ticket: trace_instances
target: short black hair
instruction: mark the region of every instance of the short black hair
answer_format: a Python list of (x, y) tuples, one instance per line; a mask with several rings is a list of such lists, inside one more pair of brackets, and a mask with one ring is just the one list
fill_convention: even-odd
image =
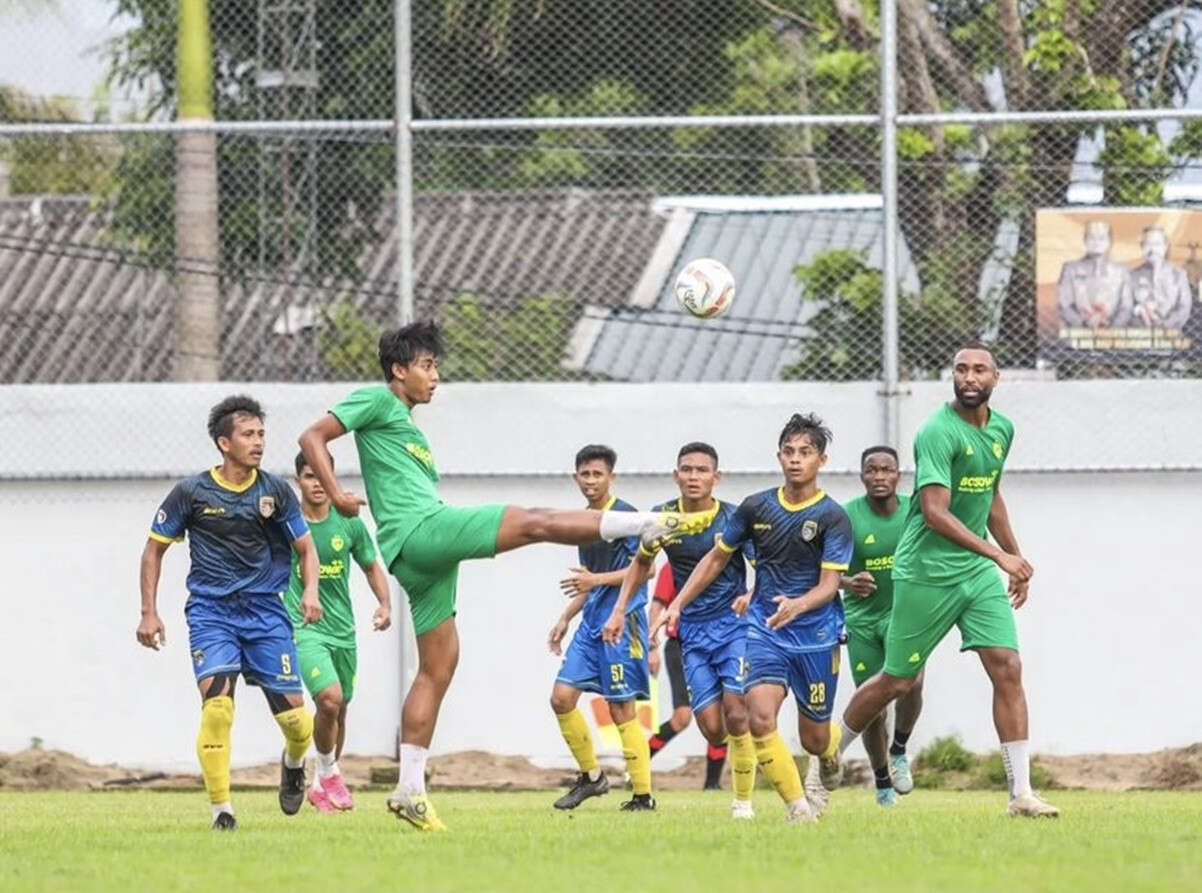
[[(298, 478), (305, 467), (310, 465), (303, 452), (304, 451), (299, 451), (295, 458), (295, 469), (296, 475)], [(332, 455), (329, 456), (331, 467), (335, 464)]]
[(208, 418), (208, 432), (211, 439), (216, 443), (219, 437), (230, 437), (233, 432), (233, 423), (236, 416), (241, 415), (248, 415), (264, 421), (266, 416), (260, 404), (252, 398), (246, 395), (232, 395), (222, 400), (210, 410)]
[(987, 352), (993, 358), (993, 348), (979, 339), (968, 339), (961, 342), (955, 351), (953, 356), (965, 350), (977, 350)]
[(892, 456), (895, 462), (899, 464), (899, 457), (897, 452), (893, 447), (885, 445), (877, 445), (866, 448), (862, 453), (860, 463), (862, 469), (868, 457), (873, 454), (882, 453)]
[(795, 412), (786, 423), (780, 435), (778, 442), (778, 448), (782, 447), (790, 438), (802, 435), (807, 435), (812, 443), (821, 453), (825, 453), (827, 445), (833, 438), (832, 432), (824, 424), (821, 418), (814, 413), (803, 414)]
[(581, 448), (577, 453), (575, 459), (575, 466), (577, 470), (584, 464), (590, 461), (599, 460), (604, 461), (611, 473), (616, 466), (617, 454), (611, 447), (599, 444), (590, 444)]
[(714, 468), (717, 469), (718, 465), (718, 455), (716, 449), (710, 444), (703, 442), (696, 441), (687, 443), (679, 449), (677, 458), (677, 462), (686, 455), (692, 453), (701, 453), (710, 456), (714, 462)]
[(381, 368), (385, 381), (392, 380), (392, 365), (397, 364), (407, 366), (423, 353), (428, 353), (436, 358), (442, 355), (444, 348), (440, 329), (438, 325), (431, 321), (419, 321), (391, 330), (385, 331), (380, 337), (378, 347), (378, 355)]

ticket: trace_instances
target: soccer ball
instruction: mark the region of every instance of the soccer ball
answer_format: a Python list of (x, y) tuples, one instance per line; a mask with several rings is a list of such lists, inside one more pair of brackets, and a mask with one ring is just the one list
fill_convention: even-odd
[(699, 318), (713, 318), (727, 311), (734, 299), (735, 283), (733, 275), (721, 262), (708, 258), (701, 258), (689, 262), (680, 272), (675, 283), (675, 292), (678, 302), (683, 309)]

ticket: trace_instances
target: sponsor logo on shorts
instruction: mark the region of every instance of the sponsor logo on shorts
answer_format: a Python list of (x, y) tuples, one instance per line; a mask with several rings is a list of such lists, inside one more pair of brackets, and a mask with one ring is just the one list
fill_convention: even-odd
[(810, 542), (815, 538), (818, 532), (818, 525), (815, 520), (809, 519), (804, 522), (801, 529), (801, 537), (803, 541)]
[(258, 510), (261, 516), (265, 518), (269, 518), (275, 513), (276, 507), (276, 503), (274, 497), (270, 496), (261, 496), (258, 501)]
[(192, 651), (192, 658), (196, 666), (199, 667), (204, 663), (205, 657), (205, 652), (201, 649), (196, 649)]
[(311, 678), (316, 678), (321, 675), (321, 668), (316, 666), (312, 668), (309, 674)]
[(857, 663), (855, 668), (857, 672), (866, 670), (866, 665), (862, 661)]
[(921, 662), (921, 655), (917, 652), (913, 652), (908, 659), (908, 662), (913, 664)]

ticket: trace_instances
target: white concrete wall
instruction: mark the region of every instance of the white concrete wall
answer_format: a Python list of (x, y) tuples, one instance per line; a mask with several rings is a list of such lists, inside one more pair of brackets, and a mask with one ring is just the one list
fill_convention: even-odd
[[(1202, 696), (1194, 683), (1192, 655), (1200, 637), (1197, 576), (1187, 556), (1196, 546), (1202, 473), (1009, 474), (1004, 485), (1020, 538), (1037, 571), (1030, 604), (1019, 615), (1035, 749), (1052, 752), (1148, 750), (1202, 739)], [(137, 564), (147, 525), (170, 479), (145, 480), (0, 482), (0, 533), (6, 582), (0, 601), (5, 616), (0, 668), (4, 697), (0, 750), (23, 748), (33, 736), (96, 761), (179, 768), (191, 768), (198, 701), (192, 681), (182, 611), (187, 549), (175, 546), (167, 555), (160, 600), (169, 646), (156, 655), (133, 640), (138, 617)], [(546, 701), (558, 662), (545, 652), (545, 633), (563, 603), (555, 583), (574, 559), (574, 549), (538, 546), (462, 568), (460, 597), (463, 656), (434, 744), (441, 751), (475, 748), (553, 759), (565, 754)], [(392, 753), (398, 711), (398, 636), (366, 629), (371, 596), (358, 578), (353, 591), (359, 608), (361, 660), (358, 697), (351, 709), (349, 748), (355, 752)], [(958, 655), (955, 632), (931, 661), (926, 712), (915, 736), (916, 743), (956, 730), (973, 749), (993, 746), (988, 687), (974, 657)], [(443, 496), (453, 503), (496, 501), (570, 507), (580, 500), (568, 477), (461, 477), (445, 480)], [(233, 753), (238, 764), (272, 759), (279, 749), (278, 733), (258, 693), (240, 690)], [(672, 495), (667, 477), (620, 476), (619, 493), (639, 506)], [(731, 475), (722, 483), (720, 495), (732, 499), (775, 482), (771, 475)], [(844, 500), (859, 492), (851, 475), (828, 475), (825, 487)], [(559, 439), (559, 453), (585, 438), (601, 438), (614, 428), (596, 419), (592, 429)], [(692, 729), (671, 751), (699, 753), (700, 740)], [(667, 456), (680, 436), (659, 435), (660, 451)], [(475, 434), (485, 460), (495, 433)], [(1158, 444), (1134, 429), (1127, 434), (1153, 452)], [(844, 701), (851, 680), (845, 674), (839, 701)]]

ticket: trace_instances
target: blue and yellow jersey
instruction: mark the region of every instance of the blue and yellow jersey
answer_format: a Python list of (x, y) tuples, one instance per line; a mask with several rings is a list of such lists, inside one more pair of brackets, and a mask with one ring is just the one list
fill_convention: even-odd
[(776, 612), (777, 606), (773, 600), (777, 596), (800, 597), (816, 586), (822, 569), (843, 571), (848, 568), (853, 549), (852, 525), (842, 507), (822, 491), (802, 503), (790, 504), (785, 499), (783, 488), (774, 488), (747, 497), (732, 515), (718, 541), (719, 547), (729, 552), (742, 549), (749, 540), (754, 544), (756, 576), (754, 593), (749, 611), (751, 623), (748, 638), (767, 638), (784, 650), (798, 652), (826, 650), (839, 641), (844, 623), (843, 607), (838, 596), (821, 608), (801, 615), (780, 629), (770, 630), (765, 621)]
[(191, 564), (186, 586), (193, 596), (221, 597), (236, 593), (278, 594), (288, 588), (292, 543), (309, 533), (296, 495), (284, 480), (256, 469), (246, 484), (237, 487), (222, 479), (216, 467), (178, 482), (158, 508), (149, 536), (162, 543), (181, 541), (188, 534)]
[[(674, 536), (664, 541), (663, 550), (669, 561), (676, 592), (680, 592), (699, 561), (712, 549), (735, 512), (735, 506), (715, 499), (711, 523), (700, 532), (683, 536)], [(754, 556), (754, 547), (749, 539), (738, 556), (733, 556), (721, 573), (708, 588), (682, 610), (682, 620), (691, 622), (706, 621), (730, 614), (733, 600), (746, 592), (746, 573), (745, 560)], [(679, 498), (653, 507), (652, 512), (682, 511)], [(640, 546), (641, 554), (649, 556)]]
[[(611, 541), (599, 541), (578, 547), (579, 563), (592, 573), (604, 573), (626, 569), (632, 561), (639, 547), (639, 536), (635, 536)], [(599, 635), (617, 600), (621, 588), (620, 585), (594, 587), (589, 593), (582, 611), (582, 629), (586, 627), (589, 633)], [(626, 613), (644, 609), (647, 601), (647, 588), (645, 583), (640, 585), (628, 604)], [(613, 497), (603, 510), (624, 511), (638, 511), (632, 504)]]

